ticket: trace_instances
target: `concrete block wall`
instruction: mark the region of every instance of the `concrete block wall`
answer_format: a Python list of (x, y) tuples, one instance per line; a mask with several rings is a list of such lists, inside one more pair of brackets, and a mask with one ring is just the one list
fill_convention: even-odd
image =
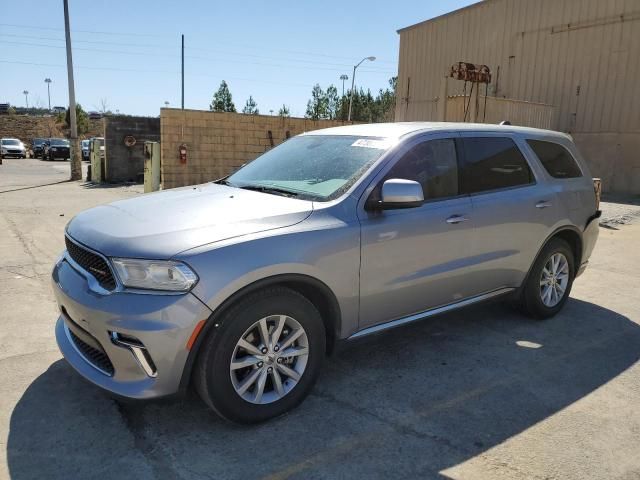
[[(308, 131), (342, 125), (347, 122), (328, 120), (320, 120), (316, 121), (300, 118), (259, 115), (249, 115), (234, 113), (216, 113), (208, 111), (171, 109), (161, 109), (160, 123), (161, 139), (161, 178), (162, 188), (166, 189), (207, 182), (227, 175), (245, 163), (252, 160), (272, 147), (268, 132), (271, 131), (274, 147), (287, 139), (287, 131), (290, 137)], [(179, 147), (182, 143), (187, 145), (187, 164), (181, 164), (179, 158)]]
[[(105, 152), (106, 162), (105, 171), (106, 181), (111, 183), (130, 182), (142, 181), (142, 176), (144, 172), (144, 141), (160, 141), (160, 119), (156, 117), (110, 116), (105, 119)], [(136, 141), (134, 145), (130, 147), (124, 144), (126, 136), (133, 136)]]

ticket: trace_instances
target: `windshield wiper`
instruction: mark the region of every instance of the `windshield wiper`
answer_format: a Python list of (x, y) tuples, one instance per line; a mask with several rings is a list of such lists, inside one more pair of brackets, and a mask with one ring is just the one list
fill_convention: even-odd
[(297, 197), (299, 194), (295, 192), (277, 187), (273, 186), (255, 185), (233, 185), (237, 188), (254, 191), (257, 191), (270, 194), (273, 194), (290, 197)]

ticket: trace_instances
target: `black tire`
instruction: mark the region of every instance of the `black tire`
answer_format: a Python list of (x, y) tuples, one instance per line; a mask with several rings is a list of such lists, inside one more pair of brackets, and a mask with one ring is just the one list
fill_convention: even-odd
[[(310, 392), (320, 372), (326, 349), (326, 339), (324, 326), (319, 312), (307, 298), (290, 289), (282, 287), (274, 287), (249, 294), (223, 313), (221, 318), (215, 320), (220, 326), (209, 334), (202, 345), (198, 355), (193, 376), (194, 385), (202, 400), (222, 417), (230, 421), (240, 423), (258, 423), (283, 414), (299, 405)], [(307, 334), (309, 351), (306, 367), (298, 383), (282, 398), (271, 403), (263, 404), (254, 404), (242, 398), (233, 387), (230, 374), (230, 364), (235, 347), (242, 335), (257, 321), (270, 315), (288, 315), (297, 321)]]
[[(569, 297), (575, 276), (575, 256), (573, 251), (567, 242), (559, 238), (553, 238), (544, 247), (536, 259), (530, 271), (521, 293), (520, 304), (520, 309), (526, 315), (538, 319), (547, 319), (557, 314), (563, 307)], [(545, 305), (541, 297), (540, 288), (540, 282), (544, 266), (555, 253), (560, 253), (564, 255), (569, 265), (568, 278), (568, 282), (561, 300), (555, 305), (551, 307)]]

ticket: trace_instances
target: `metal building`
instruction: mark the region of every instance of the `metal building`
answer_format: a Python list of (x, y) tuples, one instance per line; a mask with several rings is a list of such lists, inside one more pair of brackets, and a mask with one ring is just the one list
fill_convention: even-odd
[[(449, 77), (452, 65), (462, 62), (488, 66), (491, 72), (491, 83), (475, 85), (480, 94), (478, 120), (492, 123), (499, 112), (508, 112), (516, 118), (502, 118), (516, 124), (547, 127), (571, 133), (590, 166), (593, 175), (603, 177), (605, 191), (640, 194), (640, 0), (486, 0), (461, 9), (399, 30), (400, 40), (399, 70), (395, 121), (452, 119), (461, 121), (460, 113), (445, 110), (464, 91), (464, 82)], [(485, 88), (489, 105), (483, 113)], [(457, 100), (460, 112), (469, 104)], [(467, 100), (471, 84), (466, 85)], [(537, 109), (537, 116), (534, 120), (532, 112)], [(540, 117), (542, 109), (548, 113)]]

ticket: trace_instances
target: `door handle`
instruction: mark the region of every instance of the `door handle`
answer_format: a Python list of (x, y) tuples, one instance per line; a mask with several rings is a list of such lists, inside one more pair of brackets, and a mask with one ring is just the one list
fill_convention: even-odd
[(541, 201), (535, 204), (536, 208), (542, 209), (544, 208), (551, 207), (552, 205), (552, 203), (547, 201)]
[(457, 224), (468, 220), (469, 219), (465, 217), (460, 215), (454, 215), (446, 219), (446, 222), (450, 224)]

